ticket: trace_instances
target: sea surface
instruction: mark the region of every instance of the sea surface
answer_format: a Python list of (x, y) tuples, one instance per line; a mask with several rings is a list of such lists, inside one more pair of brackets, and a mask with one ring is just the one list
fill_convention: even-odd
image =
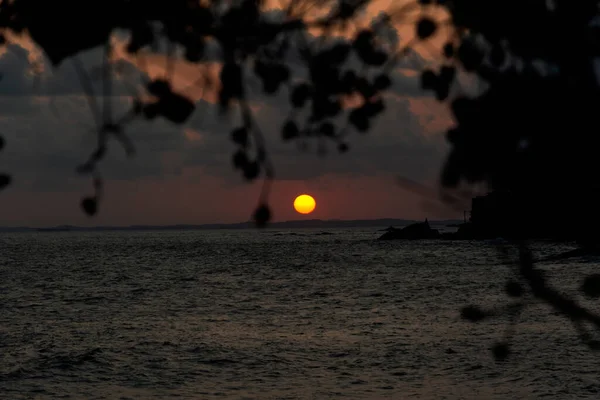
[[(460, 308), (465, 305), (502, 306), (510, 302), (503, 289), (512, 272), (499, 255), (498, 244), (482, 242), (418, 241), (377, 242), (377, 229), (313, 230), (285, 230), (7, 233), (0, 235), (0, 399), (513, 399), (600, 399), (600, 355), (582, 345), (572, 324), (546, 306), (535, 303), (524, 310), (510, 341), (511, 354), (506, 362), (497, 363), (488, 349), (503, 338), (508, 325), (506, 317), (474, 324), (460, 320)], [(600, 260), (576, 259), (558, 264), (543, 264), (547, 275), (560, 290), (575, 296), (583, 275), (597, 271)], [(549, 255), (569, 247), (535, 243), (536, 255)], [(598, 312), (598, 304), (581, 298), (582, 303)]]

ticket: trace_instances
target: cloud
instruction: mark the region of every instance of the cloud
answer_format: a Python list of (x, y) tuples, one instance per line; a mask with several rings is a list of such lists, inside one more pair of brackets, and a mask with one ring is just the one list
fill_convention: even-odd
[[(29, 51), (18, 44), (8, 44), (4, 52), (0, 57), (0, 72), (3, 78), (0, 82), (0, 96), (64, 96), (86, 94), (81, 83), (82, 78), (79, 74), (75, 63), (80, 64), (85, 72), (83, 79), (88, 81), (96, 94), (102, 94), (102, 69), (103, 51), (99, 49), (94, 49), (81, 53), (73, 60), (63, 62), (58, 68), (51, 68), (46, 62), (39, 65), (32, 63)], [(133, 85), (113, 69), (112, 74), (113, 82), (111, 96), (126, 96), (135, 93), (132, 89)]]
[[(389, 111), (376, 121), (375, 126), (364, 138), (355, 133), (350, 140), (351, 153), (338, 155), (333, 144), (329, 144), (330, 154), (317, 162), (315, 147), (317, 143), (312, 141), (310, 154), (300, 153), (294, 143), (284, 143), (280, 138), (280, 129), (289, 112), (286, 91), (275, 97), (256, 97), (256, 117), (259, 125), (267, 136), (270, 153), (278, 169), (280, 179), (311, 179), (327, 173), (359, 174), (413, 171), (413, 178), (424, 179), (432, 170), (423, 167), (424, 161), (440, 158), (441, 136), (427, 136), (428, 129), (407, 96), (388, 96), (386, 100)], [(202, 166), (215, 174), (230, 177), (237, 176), (231, 169), (231, 155), (236, 147), (229, 141), (229, 131), (240, 122), (235, 112), (230, 118), (220, 117), (214, 104), (200, 99), (197, 110), (189, 123), (181, 127), (175, 126), (162, 119), (154, 121), (137, 121), (126, 130), (138, 149), (134, 159), (125, 159), (116, 142), (101, 169), (112, 179), (132, 180), (148, 176), (163, 177), (164, 154), (180, 154), (179, 168), (171, 155), (168, 169), (173, 173), (184, 168)], [(55, 97), (40, 98), (37, 112), (27, 116), (13, 113), (2, 121), (10, 147), (2, 163), (21, 171), (38, 171), (57, 176), (71, 175), (74, 168), (84, 160), (95, 145), (94, 127), (85, 97), (78, 95), (64, 95)], [(115, 97), (113, 101), (115, 113), (125, 112), (130, 102), (128, 97)], [(27, 96), (12, 101), (15, 108), (26, 108)], [(58, 116), (46, 106), (52, 100)], [(421, 109), (422, 114), (436, 114)]]
[[(419, 89), (418, 66), (426, 63), (417, 55), (404, 59), (392, 73), (394, 86), (386, 98), (388, 111), (378, 119), (368, 135), (353, 133), (349, 140), (351, 151), (346, 154), (337, 154), (334, 143), (329, 143), (330, 152), (324, 158), (316, 155), (317, 141), (310, 141), (310, 150), (307, 154), (298, 150), (296, 143), (282, 142), (279, 130), (290, 112), (287, 89), (283, 88), (277, 96), (263, 96), (260, 90), (253, 91), (251, 101), (259, 125), (267, 138), (269, 154), (274, 162), (282, 200), (297, 188), (303, 187), (330, 197), (333, 204), (361, 192), (361, 187), (369, 189), (372, 197), (386, 198), (385, 191), (397, 173), (422, 182), (430, 182), (436, 178), (446, 148), (442, 133), (451, 120), (440, 111), (444, 108)], [(229, 140), (229, 132), (241, 122), (238, 113), (234, 110), (229, 117), (220, 116), (212, 96), (198, 96), (197, 109), (190, 121), (182, 126), (176, 126), (163, 119), (152, 121), (139, 120), (127, 127), (127, 133), (136, 146), (136, 156), (128, 159), (117, 141), (111, 141), (107, 158), (99, 165), (106, 182), (107, 210), (114, 210), (104, 221), (114, 223), (121, 218), (132, 223), (183, 221), (185, 210), (156, 212), (160, 204), (170, 207), (189, 207), (192, 201), (188, 197), (199, 196), (204, 189), (212, 193), (211, 202), (222, 202), (223, 207), (209, 206), (210, 212), (189, 211), (197, 221), (238, 220), (251, 212), (257, 192), (257, 184), (248, 185), (232, 167), (231, 158), (236, 146)], [(0, 84), (0, 130), (8, 145), (0, 155), (0, 169), (13, 174), (15, 183), (6, 199), (11, 203), (31, 204), (23, 196), (42, 196), (52, 202), (72, 200), (69, 206), (78, 214), (77, 200), (91, 189), (89, 180), (76, 174), (74, 169), (85, 160), (96, 145), (94, 121), (75, 70), (68, 62), (55, 71), (45, 71), (41, 93), (35, 89), (33, 77), (28, 73), (27, 51), (18, 45), (0, 57), (0, 70), (5, 78)], [(127, 86), (117, 82), (112, 100), (115, 115), (124, 112), (132, 101)], [(179, 88), (189, 87), (198, 77), (198, 68), (190, 64), (177, 66)], [(102, 52), (95, 50), (81, 55), (81, 62), (89, 69), (99, 65)], [(243, 212), (232, 211), (225, 219), (226, 205), (240, 205), (229, 196), (245, 198)], [(149, 76), (159, 76), (164, 69), (163, 59), (156, 58), (150, 66)], [(41, 212), (31, 220), (55, 221)], [(340, 214), (330, 213), (341, 218), (351, 217), (351, 207)], [(382, 200), (387, 205), (381, 215), (391, 210), (392, 199)], [(61, 205), (56, 212), (62, 215), (73, 215)], [(146, 210), (136, 215), (132, 207), (140, 207)], [(283, 207), (277, 215), (289, 216)], [(152, 190), (156, 191), (156, 199), (151, 198)], [(135, 202), (128, 205), (119, 204), (127, 201)], [(153, 212), (158, 216), (149, 222)], [(147, 200), (147, 207), (139, 204)], [(305, 68), (298, 64), (292, 68)]]

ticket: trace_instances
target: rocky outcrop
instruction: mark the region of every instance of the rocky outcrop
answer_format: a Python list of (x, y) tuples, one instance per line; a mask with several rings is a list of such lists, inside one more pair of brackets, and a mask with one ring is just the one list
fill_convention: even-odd
[(411, 224), (401, 229), (392, 228), (387, 230), (378, 240), (398, 240), (402, 239), (406, 240), (435, 239), (440, 238), (440, 234), (438, 230), (432, 229), (426, 219), (424, 222)]

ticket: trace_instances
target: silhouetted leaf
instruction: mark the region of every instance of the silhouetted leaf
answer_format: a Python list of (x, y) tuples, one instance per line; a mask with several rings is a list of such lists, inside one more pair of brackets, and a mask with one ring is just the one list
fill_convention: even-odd
[(287, 141), (297, 137), (299, 136), (299, 130), (295, 122), (290, 120), (288, 120), (284, 125), (282, 129), (282, 136), (283, 140)]
[(236, 169), (243, 169), (248, 165), (249, 161), (246, 152), (242, 150), (239, 150), (234, 153), (232, 161), (233, 161), (233, 164)]
[(90, 216), (94, 216), (97, 212), (97, 199), (94, 197), (84, 197), (81, 203), (81, 206), (85, 213)]
[(389, 76), (385, 74), (380, 74), (374, 79), (373, 86), (376, 90), (380, 91), (388, 89), (392, 84), (392, 82)]
[(0, 190), (4, 189), (6, 187), (10, 184), (12, 180), (10, 176), (6, 174), (0, 174)]
[(348, 118), (350, 123), (360, 132), (365, 132), (369, 130), (370, 125), (367, 113), (366, 113), (364, 108), (358, 108), (351, 111)]
[(331, 49), (327, 51), (326, 57), (326, 61), (331, 64), (338, 65), (344, 63), (347, 59), (350, 52), (352, 48), (350, 44), (346, 43), (338, 43), (331, 48)]
[(145, 118), (149, 119), (153, 119), (157, 117), (158, 116), (161, 109), (161, 106), (159, 102), (154, 102), (156, 103), (150, 103), (143, 106), (143, 113)]
[(498, 343), (493, 346), (491, 350), (495, 360), (501, 362), (506, 360), (510, 354), (510, 349), (508, 344), (506, 343)]
[(194, 63), (201, 61), (203, 57), (205, 48), (203, 42), (196, 42), (192, 45), (186, 46), (184, 57), (185, 57), (187, 61)]
[(252, 161), (245, 164), (243, 168), (244, 177), (248, 180), (252, 180), (256, 179), (259, 175), (260, 171), (260, 165), (257, 161)]
[(581, 286), (581, 291), (587, 296), (592, 298), (596, 298), (600, 297), (600, 274), (594, 274), (587, 276), (584, 280), (583, 284)]
[(291, 97), (291, 102), (294, 108), (299, 108), (304, 107), (310, 95), (311, 90), (310, 85), (306, 83), (296, 85), (292, 90)]
[(426, 90), (434, 90), (437, 85), (438, 78), (434, 71), (427, 69), (428, 70), (424, 70), (421, 74), (421, 87)]
[(161, 79), (156, 79), (148, 82), (146, 87), (149, 93), (159, 98), (162, 98), (168, 96), (172, 93), (171, 84), (167, 80)]
[(33, 1), (28, 5), (22, 5), (19, 9), (19, 14), (23, 21), (26, 21), (26, 27), (30, 36), (44, 51), (54, 66), (58, 66), (64, 59), (85, 50), (100, 46), (107, 42), (110, 34), (115, 26), (115, 18), (117, 14), (113, 8), (117, 5), (117, 1), (87, 1), (65, 0), (63, 1)]
[(5, 141), (3, 137), (1, 135), (0, 137), (0, 152), (5, 146)]
[(248, 130), (244, 127), (234, 129), (231, 133), (231, 140), (235, 143), (243, 147), (247, 147), (248, 145)]
[(374, 50), (376, 51), (371, 51), (364, 54), (363, 53), (362, 59), (367, 65), (374, 66), (378, 66), (378, 67), (383, 65), (387, 62), (388, 58), (388, 56), (384, 51), (380, 51)]
[(366, 78), (362, 77), (356, 79), (355, 84), (356, 89), (365, 99), (369, 99), (377, 94), (377, 90), (374, 87)]
[(432, 18), (424, 17), (417, 22), (416, 29), (416, 33), (417, 37), (423, 40), (428, 38), (436, 32), (437, 26), (436, 22), (431, 19)]
[(321, 134), (322, 135), (328, 137), (333, 137), (335, 134), (335, 126), (330, 122), (325, 122), (320, 125), (319, 130)]
[(129, 53), (135, 53), (142, 49), (143, 47), (148, 46), (153, 43), (154, 39), (154, 34), (151, 26), (147, 23), (140, 23), (131, 28), (131, 38), (126, 48)]
[(344, 87), (343, 93), (350, 93), (353, 89), (355, 85), (358, 78), (356, 72), (350, 69), (345, 71), (344, 72), (341, 76), (341, 83)]
[(596, 340), (588, 340), (586, 343), (591, 350), (595, 351), (599, 351), (600, 349), (600, 341)]
[(461, 309), (461, 317), (471, 322), (478, 322), (486, 318), (486, 316), (487, 316), (485, 312), (479, 308), (475, 306), (467, 306)]
[(454, 55), (454, 45), (451, 43), (446, 43), (443, 48), (443, 53), (444, 57), (448, 58), (452, 58)]
[(220, 93), (220, 102), (221, 106), (228, 106), (230, 99), (237, 99), (242, 97), (244, 91), (243, 89), (242, 72), (240, 67), (237, 63), (229, 62), (224, 64), (221, 70), (220, 77), (222, 85)]
[(261, 228), (266, 226), (268, 222), (271, 218), (271, 212), (269, 208), (266, 204), (262, 204), (257, 207), (257, 208), (254, 213), (253, 218), (257, 226), (257, 227)]
[(384, 103), (382, 98), (379, 98), (374, 100), (364, 103), (362, 107), (368, 118), (372, 118), (385, 111), (385, 103)]
[(480, 66), (484, 58), (484, 54), (482, 50), (478, 48), (476, 44), (471, 40), (463, 40), (460, 45), (458, 49), (457, 55), (463, 66), (466, 71), (473, 71)]
[(261, 147), (259, 147), (256, 151), (256, 158), (259, 163), (261, 163), (265, 161), (267, 157), (267, 154), (265, 149)]
[(456, 68), (453, 66), (448, 66), (446, 65), (441, 67), (439, 76), (441, 80), (450, 83), (453, 81), (456, 75)]
[(357, 52), (361, 53), (362, 52), (367, 52), (371, 51), (372, 47), (371, 47), (373, 40), (373, 32), (370, 30), (361, 30), (356, 36), (353, 43), (353, 46)]
[(523, 288), (521, 284), (513, 280), (511, 280), (506, 283), (505, 287), (505, 291), (509, 297), (521, 297), (523, 294)]
[(505, 62), (506, 58), (506, 53), (502, 46), (498, 44), (497, 44), (492, 47), (492, 49), (490, 55), (490, 61), (494, 66), (498, 67), (502, 66)]
[(159, 111), (162, 116), (174, 123), (180, 124), (183, 123), (191, 116), (195, 109), (195, 104), (190, 100), (178, 94), (173, 93), (160, 100), (159, 104)]
[(344, 144), (343, 142), (338, 144), (338, 151), (341, 153), (345, 153), (349, 150), (349, 146), (345, 143)]

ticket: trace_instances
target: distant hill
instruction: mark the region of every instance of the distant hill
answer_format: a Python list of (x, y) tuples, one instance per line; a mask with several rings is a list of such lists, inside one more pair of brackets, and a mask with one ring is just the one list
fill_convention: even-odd
[[(189, 230), (244, 229), (255, 228), (254, 222), (240, 222), (242, 223), (187, 225), (183, 224), (173, 225), (147, 225), (113, 226), (81, 227), (68, 225), (62, 225), (54, 227), (39, 228), (23, 227), (0, 227), (0, 232), (21, 232), (34, 231), (49, 232), (82, 231), (127, 231), (170, 230)], [(385, 219), (361, 220), (321, 220), (317, 219), (307, 220), (298, 220), (275, 222), (269, 224), (268, 229), (292, 229), (315, 228), (346, 228), (377, 227), (379, 228), (393, 226), (405, 226), (418, 221), (403, 219), (397, 219), (387, 218)], [(433, 225), (446, 225), (460, 223), (463, 221), (457, 220), (443, 220), (441, 221), (429, 221)]]

